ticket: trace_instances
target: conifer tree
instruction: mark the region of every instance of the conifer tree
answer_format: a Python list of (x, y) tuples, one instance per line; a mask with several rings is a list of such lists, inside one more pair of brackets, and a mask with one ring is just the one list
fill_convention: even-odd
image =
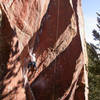
[[(95, 41), (98, 41), (98, 43), (94, 44), (92, 42), (92, 46), (97, 52), (98, 56), (100, 55), (100, 14), (99, 13), (95, 13), (97, 14), (97, 24), (96, 24), (98, 29), (97, 30), (95, 29), (92, 31), (93, 35)], [(98, 50), (99, 51), (97, 51), (97, 50)]]
[(88, 72), (89, 86), (89, 100), (100, 100), (100, 55), (99, 57), (100, 51), (100, 15), (98, 12), (97, 15), (97, 29), (98, 27), (97, 31), (95, 28), (92, 32), (92, 36), (93, 35), (95, 41), (99, 41), (95, 43), (90, 43), (89, 45), (87, 42), (87, 46), (88, 58)]

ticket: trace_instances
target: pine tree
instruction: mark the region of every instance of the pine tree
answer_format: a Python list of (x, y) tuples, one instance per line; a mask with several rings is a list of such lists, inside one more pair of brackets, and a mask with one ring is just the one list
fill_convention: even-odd
[[(98, 43), (97, 44), (92, 44), (93, 47), (94, 47), (95, 50), (97, 51), (98, 56), (100, 56), (100, 14), (99, 13), (96, 13), (97, 14), (97, 24), (96, 23), (98, 30), (95, 29), (92, 32), (93, 33), (93, 36), (95, 41), (98, 41)], [(98, 50), (98, 51), (97, 50)]]
[(100, 62), (98, 58), (98, 56), (95, 50), (92, 46), (87, 43), (87, 47), (88, 57), (88, 73), (89, 87), (89, 100), (100, 100)]
[(97, 42), (88, 44), (87, 42), (87, 45), (88, 59), (88, 72), (89, 86), (89, 100), (100, 100), (100, 55), (99, 57), (100, 51), (100, 15), (98, 12), (97, 14), (97, 29), (98, 27), (97, 31), (95, 28), (92, 32), (92, 36), (93, 35), (95, 41), (99, 41)]

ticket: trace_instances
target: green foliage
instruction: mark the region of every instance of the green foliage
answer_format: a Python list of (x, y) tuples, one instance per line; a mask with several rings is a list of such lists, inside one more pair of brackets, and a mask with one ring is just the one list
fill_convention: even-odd
[[(97, 29), (98, 27), (97, 31), (95, 28), (92, 32), (94, 34), (92, 34), (94, 38), (95, 41), (99, 41), (96, 43), (98, 44), (94, 43), (87, 44), (87, 48), (88, 52), (87, 50), (88, 54), (88, 72), (89, 86), (89, 100), (100, 100), (100, 56), (99, 58), (100, 50), (100, 15), (98, 12), (97, 14)], [(99, 52), (97, 52), (98, 49)]]
[(89, 100), (100, 100), (100, 61), (97, 54), (95, 50), (91, 45), (87, 44), (88, 59), (88, 72), (89, 86)]
[(95, 50), (99, 50), (100, 52), (100, 14), (98, 12), (97, 14), (97, 29), (98, 27), (97, 31), (95, 28), (92, 32), (94, 34), (92, 34), (94, 38), (95, 41), (99, 41), (98, 42), (97, 44), (92, 44), (96, 47)]

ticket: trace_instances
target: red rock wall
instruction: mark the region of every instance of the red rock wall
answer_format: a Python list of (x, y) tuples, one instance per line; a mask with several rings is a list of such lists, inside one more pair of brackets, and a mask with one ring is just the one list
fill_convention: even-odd
[[(60, 97), (60, 100), (85, 100), (84, 91), (85, 93), (84, 68), (84, 63), (85, 65), (83, 53), (85, 54), (87, 52), (83, 52), (82, 45), (85, 49), (83, 42), (84, 44), (84, 33), (82, 29), (81, 30), (80, 25), (83, 27), (80, 22), (83, 21), (80, 17), (78, 12), (82, 12), (81, 8), (81, 4), (79, 0), (1, 0), (0, 3), (1, 8), (3, 13), (2, 16), (2, 23), (0, 29), (1, 35), (5, 35), (1, 37), (5, 37), (7, 36), (11, 38), (5, 38), (8, 40), (5, 45), (9, 46), (9, 52), (5, 54), (8, 56), (8, 57), (6, 61), (6, 70), (7, 70), (3, 78), (2, 79), (2, 84), (4, 87), (2, 90), (2, 94), (1, 99), (6, 100), (25, 100), (26, 98), (25, 94), (25, 90), (22, 85), (22, 82), (23, 84), (21, 69), (29, 62), (25, 62), (25, 59), (27, 59), (29, 55), (28, 54), (28, 47), (31, 48), (33, 47), (36, 54), (37, 61), (37, 65), (38, 69), (34, 72), (34, 76), (30, 79), (30, 77), (29, 76), (30, 84), (31, 88), (34, 93), (36, 100), (58, 100)], [(7, 47), (3, 47), (1, 48), (5, 48)], [(1, 55), (3, 55), (2, 52)]]

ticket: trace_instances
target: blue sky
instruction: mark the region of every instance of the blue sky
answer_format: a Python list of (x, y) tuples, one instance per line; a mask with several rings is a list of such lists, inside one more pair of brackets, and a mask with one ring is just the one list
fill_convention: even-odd
[(92, 33), (92, 31), (94, 28), (97, 29), (96, 25), (97, 21), (96, 16), (97, 18), (96, 12), (99, 12), (100, 14), (100, 0), (82, 0), (83, 16), (84, 15), (85, 28), (86, 40), (89, 42), (95, 42), (93, 40), (93, 36), (91, 35)]

